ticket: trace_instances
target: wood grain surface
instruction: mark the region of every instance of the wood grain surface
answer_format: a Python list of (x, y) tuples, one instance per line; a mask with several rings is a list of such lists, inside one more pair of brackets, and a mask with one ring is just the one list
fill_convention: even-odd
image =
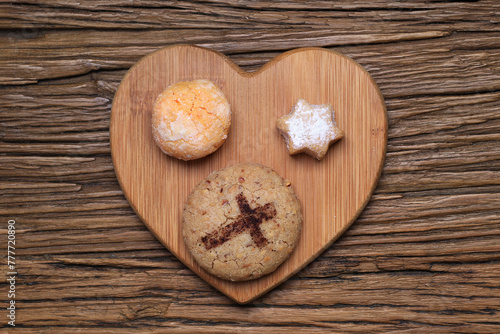
[[(257, 72), (249, 73), (242, 70), (222, 54), (203, 48), (187, 45), (174, 45), (159, 50), (141, 59), (127, 72), (113, 99), (110, 127), (110, 139), (112, 158), (118, 180), (125, 195), (134, 210), (152, 232), (177, 258), (210, 284), (239, 303), (247, 303), (278, 285), (309, 263), (327, 248), (352, 224), (367, 203), (381, 174), (387, 143), (387, 117), (384, 101), (372, 78), (357, 64), (343, 55), (321, 48), (299, 48), (282, 54), (267, 63)], [(271, 168), (291, 183), (302, 205), (303, 220), (301, 237), (296, 248), (288, 260), (270, 275), (246, 282), (233, 282), (217, 278), (199, 266), (189, 252), (182, 235), (181, 220), (183, 208), (193, 188), (211, 173), (222, 168), (243, 163), (257, 163)], [(164, 155), (155, 143), (151, 131), (151, 116), (155, 98), (169, 86), (178, 82), (195, 80), (202, 78), (212, 81), (220, 87), (231, 106), (231, 128), (226, 142), (214, 153), (202, 159), (186, 162)], [(285, 143), (276, 126), (277, 119), (289, 113), (299, 97), (315, 104), (332, 104), (337, 125), (345, 132), (344, 138), (331, 148), (321, 162), (307, 155), (289, 156)]]
[[(0, 270), (5, 278), (7, 221), (15, 218), (17, 228), (16, 243), (16, 329), (6, 325), (7, 281), (1, 283), (0, 331), (26, 333), (116, 333), (271, 332), (275, 333), (312, 332), (500, 333), (500, 9), (498, 1), (314, 1), (194, 1), (25, 1), (0, 3), (0, 200), (2, 260)], [(389, 124), (387, 155), (382, 177), (366, 209), (340, 239), (306, 268), (271, 292), (242, 307), (192, 273), (160, 244), (134, 213), (118, 185), (111, 158), (109, 140), (111, 102), (118, 85), (128, 69), (143, 56), (175, 42), (194, 44), (220, 51), (245, 70), (253, 71), (284, 51), (299, 47), (318, 46), (341, 52), (361, 64), (378, 83), (387, 105)]]

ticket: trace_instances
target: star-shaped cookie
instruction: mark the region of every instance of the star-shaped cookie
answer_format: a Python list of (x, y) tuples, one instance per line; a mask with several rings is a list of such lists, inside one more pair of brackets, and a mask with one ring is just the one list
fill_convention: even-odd
[(303, 99), (299, 99), (293, 107), (290, 113), (278, 119), (277, 123), (277, 127), (283, 136), (287, 145), (289, 155), (291, 155), (304, 152), (320, 160), (325, 156), (330, 145), (340, 139), (344, 136), (344, 132), (338, 128), (335, 120), (333, 108), (330, 104), (314, 105), (309, 103)]

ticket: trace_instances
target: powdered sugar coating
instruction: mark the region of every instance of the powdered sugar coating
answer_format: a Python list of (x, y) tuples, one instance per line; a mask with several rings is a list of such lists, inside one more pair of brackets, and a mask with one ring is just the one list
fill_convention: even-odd
[(305, 99), (299, 99), (293, 107), (291, 113), (279, 119), (277, 123), (278, 128), (284, 137), (290, 155), (303, 152), (308, 153), (319, 160), (323, 158), (328, 149), (329, 145), (343, 137), (344, 133), (337, 126), (332, 106), (328, 104), (317, 105), (309, 104)]
[(152, 129), (154, 140), (163, 152), (174, 157), (185, 160), (190, 160), (200, 158), (212, 153), (220, 147), (227, 137), (231, 120), (231, 113), (229, 103), (220, 89), (208, 80), (196, 80), (188, 82), (180, 82), (170, 86), (158, 96), (155, 102), (152, 115)]

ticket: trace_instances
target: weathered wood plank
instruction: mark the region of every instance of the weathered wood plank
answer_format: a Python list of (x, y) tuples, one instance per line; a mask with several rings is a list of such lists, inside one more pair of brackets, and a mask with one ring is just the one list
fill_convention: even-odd
[[(365, 29), (369, 29), (375, 25), (385, 24), (390, 26), (384, 28), (389, 30), (391, 24), (401, 30), (425, 29), (427, 25), (487, 31), (493, 29), (497, 29), (498, 17), (494, 15), (499, 6), (494, 0), (477, 2), (459, 2), (455, 4), (447, 4), (429, 1), (389, 4), (385, 1), (361, 2), (354, 4), (349, 1), (343, 1), (333, 4), (329, 3), (319, 4), (313, 1), (308, 1), (299, 3), (288, 1), (278, 4), (272, 1), (267, 1), (257, 4), (236, 1), (206, 2), (177, 1), (165, 4), (159, 1), (151, 1), (136, 3), (97, 1), (88, 4), (65, 1), (35, 1), (31, 0), (0, 7), (2, 11), (8, 13), (0, 22), (0, 28), (25, 28), (42, 27), (65, 28), (113, 28), (156, 29), (160, 27), (178, 28), (183, 27), (202, 29), (213, 28), (241, 28), (252, 26), (256, 28), (275, 27), (303, 27), (319, 29), (337, 24), (340, 30), (349, 23), (360, 25), (368, 21), (373, 24), (364, 24)], [(455, 7), (450, 11), (450, 5)]]
[[(481, 40), (484, 35), (476, 34), (455, 35), (441, 39), (439, 48), (429, 46), (433, 38), (446, 35), (432, 33), (418, 37), (425, 40), (411, 43), (387, 44), (387, 40), (372, 40), (375, 45), (359, 46), (355, 52), (352, 48), (339, 48), (339, 50), (352, 57), (366, 67), (385, 91), (384, 95), (401, 95), (403, 88), (415, 90), (412, 95), (447, 93), (471, 91), (499, 90), (498, 56), (499, 40), (498, 35), (490, 36), (486, 35), (484, 41), (473, 43), (472, 47), (466, 47), (468, 40)], [(48, 33), (32, 39), (24, 40), (25, 45), (9, 39), (5, 39), (5, 52), (12, 57), (0, 61), (3, 67), (0, 83), (8, 84), (29, 82), (60, 77), (64, 75), (79, 75), (98, 70), (128, 68), (141, 57), (163, 46), (178, 42), (180, 37), (168, 31), (154, 35), (144, 32), (126, 32), (124, 36), (112, 35), (111, 31), (104, 34), (75, 32), (73, 38), (82, 41), (80, 47), (86, 48), (85, 59), (79, 57), (74, 47), (68, 48), (58, 43), (65, 38), (60, 32)], [(277, 50), (276, 45), (284, 45), (279, 41), (283, 39), (281, 31), (256, 32), (261, 36), (241, 37), (240, 33), (232, 32), (233, 36), (218, 36), (219, 32), (215, 32), (215, 43), (204, 42), (198, 33), (189, 30), (185, 33), (196, 39), (190, 40), (183, 37), (184, 42), (205, 46), (230, 54), (252, 51), (286, 50), (297, 47), (310, 46), (338, 46), (345, 44), (334, 40), (338, 38), (329, 31), (324, 32), (325, 38), (330, 39), (323, 41), (316, 39), (307, 42), (300, 38), (300, 34), (310, 39), (309, 31), (303, 31), (290, 36), (291, 44)], [(56, 49), (53, 60), (33, 58), (34, 50), (40, 48)], [(152, 45), (146, 48), (134, 47), (125, 47), (121, 44), (124, 39), (141, 43), (149, 40)], [(411, 76), (415, 79), (401, 87), (388, 84), (403, 75)], [(350, 44), (363, 43), (356, 36), (342, 37)], [(104, 38), (114, 47), (100, 47), (98, 43)], [(12, 62), (7, 60), (17, 56), (18, 61)], [(421, 84), (415, 87), (415, 81)], [(388, 50), (381, 53), (381, 48)], [(403, 42), (404, 38), (395, 41)], [(406, 82), (399, 80), (400, 85)], [(428, 91), (423, 91), (424, 86)]]

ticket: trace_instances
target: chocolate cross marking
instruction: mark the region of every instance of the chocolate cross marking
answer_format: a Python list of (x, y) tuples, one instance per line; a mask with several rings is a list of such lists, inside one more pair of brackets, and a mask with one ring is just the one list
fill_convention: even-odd
[(201, 238), (207, 250), (208, 250), (221, 245), (232, 238), (248, 230), (255, 244), (261, 248), (265, 246), (268, 241), (263, 234), (260, 225), (264, 220), (269, 220), (276, 216), (276, 209), (273, 203), (268, 203), (263, 206), (258, 206), (254, 209), (251, 208), (245, 196), (241, 193), (236, 196), (237, 203), (240, 210), (240, 214), (235, 221), (217, 230), (212, 232)]

